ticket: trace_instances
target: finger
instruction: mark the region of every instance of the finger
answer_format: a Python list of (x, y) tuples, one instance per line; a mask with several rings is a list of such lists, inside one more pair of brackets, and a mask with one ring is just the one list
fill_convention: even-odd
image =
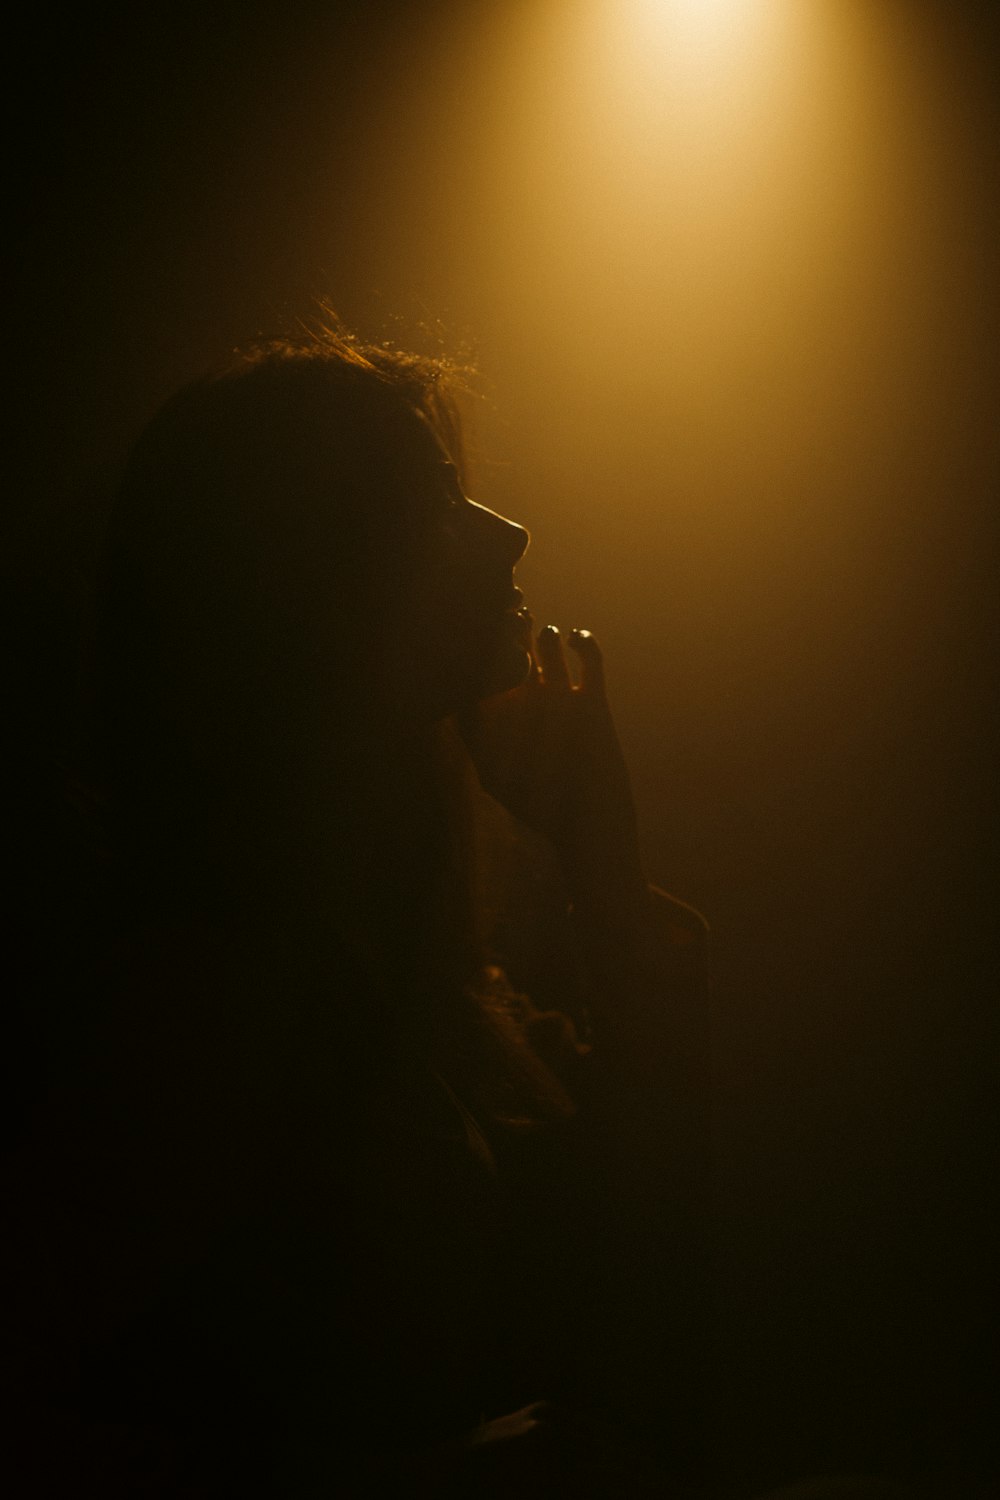
[(536, 641), (537, 654), (545, 687), (561, 691), (569, 691), (572, 685), (562, 639), (557, 627), (549, 625), (540, 632)]
[(603, 654), (594, 636), (587, 629), (574, 629), (569, 635), (569, 644), (580, 662), (580, 690), (602, 703), (606, 703), (606, 687)]
[(534, 627), (534, 619), (530, 612), (525, 611), (528, 624), (528, 654), (530, 666), (527, 681), (535, 686), (541, 682), (542, 669), (537, 648)]

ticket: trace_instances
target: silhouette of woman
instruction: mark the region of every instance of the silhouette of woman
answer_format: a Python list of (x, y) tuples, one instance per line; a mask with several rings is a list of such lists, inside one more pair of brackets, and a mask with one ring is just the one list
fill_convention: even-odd
[[(445, 365), (327, 333), (305, 342), (272, 344), (180, 392), (151, 423), (131, 456), (109, 528), (96, 638), (94, 704), (112, 897), (101, 957), (89, 981), (86, 1037), (50, 1089), (25, 1174), (23, 1343), (38, 1352), (18, 1392), (39, 1492), (86, 1474), (112, 1495), (620, 1494), (624, 1470), (681, 1473), (692, 1460), (697, 1332), (697, 1219), (704, 1178), (704, 926), (697, 914), (644, 882), (628, 778), (607, 705), (600, 648), (585, 630), (569, 635), (576, 683), (558, 630), (535, 631), (511, 575), (529, 540), (525, 530), (465, 497), (459, 425)], [(535, 928), (499, 914), (483, 883), (488, 841), (529, 850)], [(505, 929), (513, 955), (509, 978), (493, 950)]]

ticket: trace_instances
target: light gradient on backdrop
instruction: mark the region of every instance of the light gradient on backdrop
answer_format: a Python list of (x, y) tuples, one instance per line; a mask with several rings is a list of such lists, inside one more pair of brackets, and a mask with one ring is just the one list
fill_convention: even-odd
[(984, 1072), (974, 976), (956, 977), (977, 949), (987, 760), (974, 741), (996, 712), (986, 674), (996, 540), (994, 180), (981, 133), (995, 111), (955, 9), (911, 0), (714, 0), (706, 6), (646, 0), (485, 0), (455, 6), (411, 42), (392, 76), (404, 82), (375, 172), (393, 230), (368, 229), (388, 307), (411, 287), (452, 334), (471, 334), (492, 398), (479, 412), (478, 496), (530, 526), (534, 542), (518, 572), (538, 621), (592, 627), (606, 648), (612, 697), (635, 784), (651, 875), (705, 909), (713, 926), (718, 1197), (731, 1241), (720, 1266), (731, 1386), (726, 1424), (753, 1446), (763, 1405), (793, 1413), (884, 1411), (902, 1388), (963, 1388), (950, 1331), (925, 1360), (920, 1309), (942, 1298), (934, 1269), (976, 1244), (976, 1194), (938, 1213), (929, 1161), (960, 1160), (976, 1129), (966, 1111)]
[(474, 346), (491, 400), (478, 405), (477, 497), (529, 524), (535, 539), (519, 575), (539, 620), (591, 626), (605, 644), (616, 715), (634, 773), (652, 876), (705, 909), (713, 927), (720, 1202), (730, 1430), (744, 1432), (748, 1453), (823, 1426), (877, 1427), (895, 1403), (965, 1402), (963, 1339), (980, 1326), (985, 1257), (975, 1264), (981, 1204), (994, 1197), (986, 1141), (995, 1115), (991, 886), (996, 708), (988, 661), (996, 649), (996, 257), (995, 86), (988, 81), (991, 31), (976, 0), (441, 0), (303, 4), (145, 8), (97, 28), (84, 10), (22, 52), (24, 137), (43, 152), (19, 211), (29, 253), (15, 365), (32, 361), (38, 389), (19, 515), (44, 552), (87, 457), (116, 459), (160, 399), (231, 346), (289, 323), (326, 295), (359, 331), (409, 344), (421, 315)]
[[(537, 0), (530, 5), (456, 7), (453, 24), (426, 33), (423, 56), (406, 58), (410, 105), (394, 118), (394, 234), (384, 252), (382, 285), (416, 285), (455, 331), (471, 330), (496, 401), (480, 415), (480, 493), (536, 530), (522, 576), (541, 617), (594, 626), (612, 650), (626, 734), (635, 717), (698, 720), (697, 759), (740, 717), (745, 755), (765, 761), (781, 741), (784, 775), (764, 773), (757, 789), (772, 811), (829, 737), (864, 736), (877, 713), (906, 711), (907, 679), (934, 646), (943, 605), (940, 575), (930, 598), (924, 572), (955, 544), (955, 526), (979, 345), (977, 290), (988, 275), (981, 244), (966, 229), (982, 187), (961, 107), (961, 83), (907, 7), (867, 7), (840, 0), (599, 3), (595, 0)], [(648, 734), (634, 746), (637, 780), (653, 805), (661, 754)], [(955, 479), (944, 507), (939, 470)]]

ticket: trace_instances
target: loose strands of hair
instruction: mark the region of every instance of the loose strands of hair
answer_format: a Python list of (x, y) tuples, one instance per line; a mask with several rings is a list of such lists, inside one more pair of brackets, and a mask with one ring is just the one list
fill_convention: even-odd
[(472, 363), (442, 354), (430, 356), (399, 349), (388, 343), (369, 343), (347, 329), (331, 306), (321, 303), (317, 320), (311, 323), (299, 319), (301, 332), (298, 337), (287, 335), (262, 339), (237, 353), (231, 372), (262, 364), (313, 360), (346, 366), (368, 374), (394, 390), (425, 418), (455, 466), (464, 484), (467, 480), (467, 456), (458, 401), (471, 396), (476, 372)]

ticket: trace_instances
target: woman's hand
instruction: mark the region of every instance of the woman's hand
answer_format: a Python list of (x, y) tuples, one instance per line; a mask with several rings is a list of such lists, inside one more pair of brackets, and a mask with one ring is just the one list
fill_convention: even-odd
[(548, 839), (557, 851), (573, 904), (599, 918), (625, 918), (646, 903), (646, 885), (641, 868), (631, 785), (607, 701), (602, 653), (594, 637), (586, 630), (573, 630), (567, 640), (578, 664), (578, 680), (574, 683), (560, 632), (549, 625), (534, 640), (529, 678), (513, 691), (482, 701), (463, 730), (484, 789), (526, 826)]

